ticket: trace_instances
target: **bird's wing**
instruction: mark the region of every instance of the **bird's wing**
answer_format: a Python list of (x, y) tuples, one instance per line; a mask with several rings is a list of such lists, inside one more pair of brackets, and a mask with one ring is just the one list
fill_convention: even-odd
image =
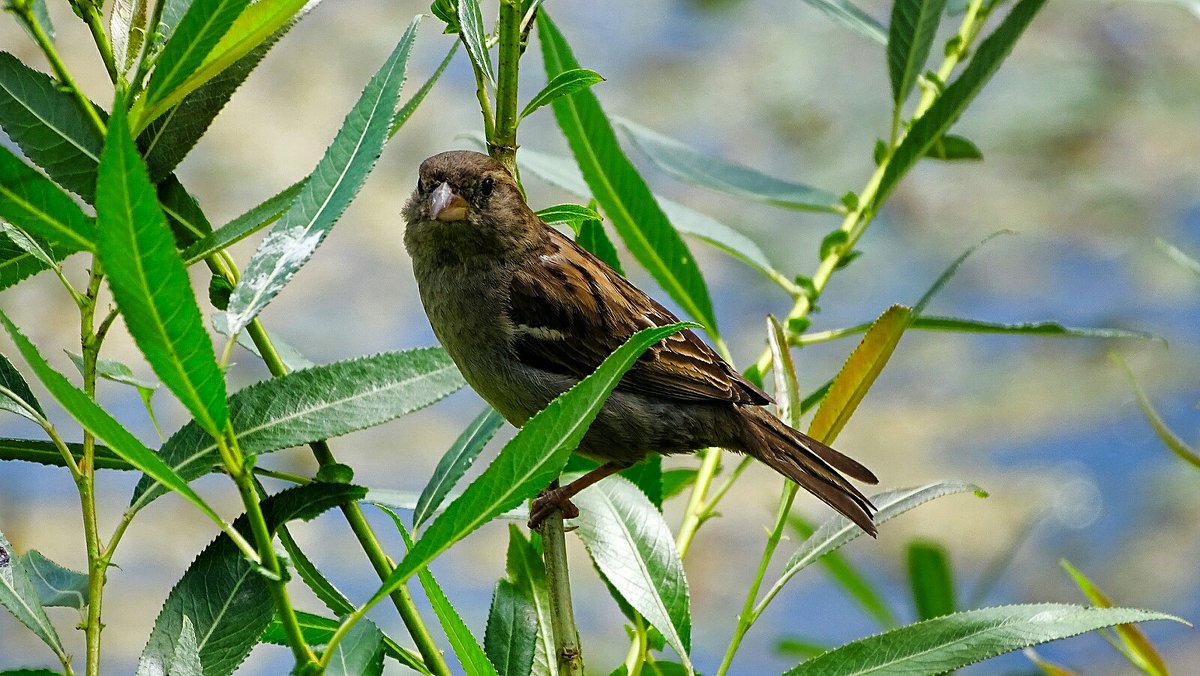
[[(628, 338), (641, 329), (672, 324), (680, 320), (600, 260), (551, 228), (550, 244), (533, 263), (517, 270), (512, 281), (509, 314), (514, 327), (516, 356), (533, 367), (581, 378), (589, 374)], [(647, 349), (622, 380), (617, 389), (683, 400), (716, 400), (750, 404), (768, 404), (772, 399), (736, 372), (691, 330), (684, 330)]]

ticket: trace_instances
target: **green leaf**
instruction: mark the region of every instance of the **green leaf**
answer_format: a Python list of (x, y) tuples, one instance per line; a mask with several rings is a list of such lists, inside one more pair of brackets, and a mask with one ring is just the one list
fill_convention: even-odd
[[(297, 618), (306, 642), (311, 646), (317, 646), (327, 644), (340, 623), (336, 620), (297, 610)], [(395, 659), (402, 665), (422, 674), (430, 674), (418, 655), (401, 646), (388, 636), (384, 635), (385, 656)], [(283, 646), (289, 646), (288, 637), (277, 617), (274, 617), (260, 638), (260, 642)]]
[[(759, 247), (741, 233), (710, 217), (655, 194), (655, 199), (678, 232), (696, 237), (736, 258), (774, 280), (783, 278), (782, 274), (775, 270)], [(527, 171), (547, 182), (585, 199), (591, 199), (591, 191), (575, 164), (570, 159), (549, 155), (522, 147), (518, 157), (518, 162), (523, 171)], [(477, 137), (471, 139), (479, 142)]]
[(520, 114), (521, 120), (539, 108), (551, 103), (558, 98), (570, 95), (577, 91), (587, 88), (605, 80), (604, 78), (594, 71), (587, 69), (578, 68), (564, 71), (555, 75), (539, 93), (533, 97)]
[(915, 607), (919, 619), (925, 620), (954, 613), (956, 605), (952, 571), (946, 550), (936, 543), (920, 541), (909, 542), (907, 550), (908, 573)]
[(123, 74), (131, 68), (140, 51), (147, 32), (148, 14), (148, 0), (115, 0), (112, 6), (108, 33), (117, 70)]
[(786, 676), (801, 676), (809, 674), (884, 674), (939, 673), (966, 666), (1000, 654), (1118, 624), (1156, 620), (1183, 621), (1172, 616), (1148, 610), (1125, 608), (1094, 608), (1064, 604), (1026, 604), (971, 610), (920, 622), (847, 644), (806, 662), (786, 672)]
[[(418, 577), (434, 611), (455, 653), (467, 674), (485, 676), (497, 674), (488, 657), (450, 602), (428, 568), (422, 568), (418, 573)], [(376, 505), (391, 517), (408, 550), (412, 550), (413, 544), (410, 535), (396, 512), (386, 506)]]
[[(834, 551), (862, 535), (863, 531), (839, 513), (826, 521), (804, 542), (790, 558), (779, 578), (766, 594), (755, 611), (757, 615), (794, 575), (819, 559), (827, 553)], [(877, 526), (928, 501), (947, 495), (971, 491), (986, 496), (976, 485), (959, 481), (941, 481), (925, 485), (882, 492), (870, 497), (871, 502), (878, 508), (872, 520)]]
[(364, 619), (351, 628), (335, 648), (325, 673), (331, 676), (374, 676), (383, 673), (384, 644), (382, 631), (371, 621)]
[(892, 88), (894, 105), (898, 111), (910, 94), (926, 64), (945, 5), (947, 0), (897, 0), (893, 5), (888, 32), (887, 51), (888, 69)]
[[(655, 200), (647, 185), (619, 147), (613, 129), (594, 94), (587, 90), (581, 90), (569, 97), (556, 99), (552, 104), (558, 122), (587, 183), (609, 219), (633, 254), (685, 313), (703, 324), (713, 337), (718, 336), (717, 324), (703, 277), (692, 255)], [(567, 44), (545, 11), (540, 11), (537, 18), (547, 76), (552, 79), (560, 73), (580, 67)]]
[(688, 587), (683, 568), (671, 531), (654, 505), (632, 484), (620, 477), (610, 477), (572, 498), (580, 510), (577, 532), (596, 566), (626, 602), (655, 627), (688, 665), (691, 642), (691, 620)]
[(244, 328), (283, 287), (314, 252), (358, 192), (375, 163), (386, 140), (405, 75), (405, 69), (419, 22), (419, 14), (411, 23), (394, 50), (365, 88), (359, 100), (347, 116), (335, 139), (308, 179), (290, 207), (268, 234), (245, 269), (231, 298), (228, 313), (229, 333), (234, 334)]
[(67, 607), (82, 611), (87, 606), (89, 596), (88, 575), (68, 569), (49, 559), (36, 550), (30, 550), (20, 558), (27, 576), (32, 582), (42, 607)]
[[(1140, 670), (1152, 676), (1165, 676), (1170, 672), (1162, 657), (1142, 631), (1134, 624), (1119, 624), (1113, 628), (1121, 643), (1121, 652)], [(1108, 596), (1085, 575), (1065, 559), (1061, 559), (1060, 564), (1092, 604), (1102, 608), (1111, 608), (1112, 604)]]
[(486, 44), (486, 35), (479, 0), (457, 0), (457, 13), (461, 35), (466, 46), (470, 59), (478, 72), (482, 73), (487, 83), (494, 88), (496, 84), (496, 79), (488, 50)]
[[(284, 26), (307, 4), (306, 0), (261, 0), (248, 5), (223, 32), (215, 46), (207, 46), (201, 62), (190, 69), (176, 86), (164, 92), (160, 99), (150, 103), (144, 98), (136, 102), (130, 116), (136, 123), (133, 128), (139, 133), (153, 121), (176, 105), (185, 97), (259, 47)], [(173, 20), (164, 9), (164, 18), (161, 24), (170, 41), (174, 41), (175, 33), (182, 27), (183, 17), (178, 20), (178, 28), (171, 28)], [(192, 12), (193, 3), (168, 3), (168, 9), (172, 6)]]
[(372, 598), (370, 604), (377, 603), (415, 572), (453, 544), (493, 518), (519, 505), (545, 487), (556, 478), (611, 392), (624, 374), (642, 352), (667, 336), (695, 324), (682, 322), (668, 326), (645, 329), (635, 334), (605, 360), (595, 372), (558, 397), (527, 422), (479, 477), (437, 517)]
[(165, 98), (191, 77), (249, 3), (249, 0), (193, 0), (156, 60), (154, 71), (147, 86), (144, 100), (146, 106), (152, 106)]
[(395, 135), (413, 114), (446, 69), (456, 53), (460, 43), (455, 41), (435, 71), (408, 101), (399, 109), (394, 118), (389, 133), (389, 138)]
[(171, 173), (196, 144), (235, 92), (271, 49), (318, 2), (313, 2), (248, 53), (182, 98), (178, 102), (148, 124), (138, 135), (138, 145), (142, 150), (153, 181), (157, 182)]
[[(55, 466), (64, 466), (64, 460), (59, 450), (52, 442), (40, 440), (26, 439), (0, 438), (0, 460), (17, 460)], [(96, 445), (94, 449), (94, 466), (99, 469), (133, 470), (138, 469), (103, 445)], [(66, 445), (77, 463), (84, 457), (82, 444), (70, 443)]]
[(1156, 410), (1125, 360), (1114, 352), (1110, 356), (1123, 370), (1134, 390), (1139, 406), (1158, 437), (1168, 449), (1182, 460), (1200, 470), (1200, 452), (1190, 447), (1168, 427)]
[(176, 492), (197, 507), (219, 525), (224, 525), (222, 518), (190, 488), (185, 481), (117, 421), (48, 364), (29, 340), (24, 336), (4, 313), (0, 310), (0, 321), (8, 331), (13, 341), (39, 379), (66, 411), (85, 428), (107, 444), (112, 451), (171, 490)]
[(167, 217), (176, 241), (177, 248), (185, 248), (196, 241), (205, 237), (212, 232), (212, 227), (194, 197), (192, 197), (173, 174), (157, 184), (158, 199), (161, 207)]
[(182, 255), (187, 265), (193, 264), (244, 239), (250, 235), (273, 223), (289, 210), (305, 184), (306, 179), (302, 179), (269, 198), (188, 247)]
[(671, 469), (663, 472), (662, 481), (663, 500), (666, 500), (677, 495), (694, 483), (698, 473), (696, 469)]
[(1014, 323), (1006, 324), (956, 318), (925, 315), (914, 319), (911, 328), (928, 330), (1032, 335), (1117, 339), (1142, 339), (1163, 340), (1152, 334), (1140, 331), (1110, 328), (1067, 327), (1055, 322)]
[[(245, 558), (227, 534), (221, 534), (200, 553), (168, 595), (139, 661), (138, 676), (163, 673), (174, 658), (182, 632), (185, 616), (193, 624), (198, 641), (198, 650), (205, 674), (231, 674), (245, 658), (273, 617), (274, 605), (265, 579), (257, 567)], [(269, 532), (286, 522), (299, 519), (310, 520), (330, 509), (361, 498), (366, 492), (362, 487), (343, 484), (312, 483), (283, 491), (262, 501), (262, 508)], [(248, 521), (244, 515), (235, 520), (234, 528), (249, 535)]]
[(509, 579), (520, 593), (530, 600), (537, 617), (537, 635), (534, 653), (534, 665), (532, 673), (558, 676), (558, 660), (551, 658), (557, 651), (553, 633), (552, 604), (542, 557), (533, 544), (514, 523), (509, 525), (509, 541), (506, 558), (506, 571)]
[(342, 616), (353, 612), (354, 607), (351, 601), (330, 581), (324, 575), (298, 546), (286, 525), (278, 528), (278, 536), (296, 572), (309, 588), (326, 607), (336, 615)]
[(827, 212), (838, 212), (842, 210), (839, 198), (832, 193), (803, 184), (786, 181), (720, 158), (704, 154), (677, 140), (623, 118), (614, 120), (635, 146), (665, 172), (682, 181), (748, 200), (794, 209)]
[(440, 506), (448, 493), (471, 466), (489, 440), (493, 437), (505, 421), (501, 415), (489, 406), (484, 409), (460, 434), (454, 443), (441, 458), (431, 477), (422, 491), (416, 505), (412, 521), (414, 528), (419, 528)]
[(615, 270), (620, 274), (625, 274), (615, 247), (605, 232), (600, 220), (588, 220), (581, 222), (579, 232), (575, 242), (595, 255)]
[[(159, 383), (136, 377), (129, 366), (121, 362), (103, 358), (97, 358), (95, 366), (97, 376), (115, 382), (132, 386), (141, 389), (153, 391), (159, 387)], [(73, 352), (67, 351), (68, 356), (82, 375), (84, 366), (82, 355)]]
[[(31, 420), (35, 419), (25, 407), (31, 408), (44, 419), (46, 416), (45, 412), (22, 376), (5, 356), (0, 353), (0, 386), (8, 390), (12, 394), (0, 393), (0, 410), (6, 410)], [(20, 401), (16, 401), (11, 397), (14, 395)]]
[(878, 318), (846, 361), (814, 416), (809, 428), (809, 435), (828, 444), (833, 441), (861, 402), (890, 358), (912, 318), (912, 312), (904, 306), (893, 305)]
[(54, 254), (51, 245), (28, 233), (11, 223), (0, 220), (0, 232), (9, 241), (19, 249), (30, 255), (46, 269), (52, 269), (58, 266), (58, 256)]
[(29, 167), (6, 148), (0, 147), (0, 218), (8, 221), (25, 231), (38, 237), (66, 252), (95, 249), (96, 225), (94, 220), (86, 216), (74, 200), (48, 179)]
[[(333, 437), (380, 424), (428, 405), (461, 388), (464, 383), (450, 358), (439, 348), (421, 348), (354, 359), (294, 372), (257, 383), (237, 392), (230, 398), (231, 426), (244, 454), (251, 456)], [(189, 480), (205, 474), (219, 461), (215, 443), (193, 422), (180, 429), (163, 446), (158, 455)], [(139, 508), (163, 493), (151, 478), (144, 477), (134, 491), (133, 504)]]
[(511, 582), (501, 579), (497, 583), (491, 602), (485, 635), (485, 649), (488, 657), (498, 673), (504, 676), (528, 676), (533, 668), (536, 641), (538, 636), (538, 616), (531, 600), (519, 592)]
[(856, 33), (886, 47), (888, 41), (887, 32), (878, 21), (847, 0), (805, 0), (811, 5), (825, 14), (829, 18)]
[(189, 617), (185, 614), (182, 619), (181, 631), (167, 671), (172, 676), (203, 676), (203, 669), (199, 653), (199, 646), (194, 626)]
[(971, 141), (965, 137), (949, 134), (945, 134), (935, 142), (926, 153), (927, 158), (945, 161), (974, 160), (983, 160), (982, 151)]
[(544, 223), (551, 224), (565, 223), (571, 225), (572, 229), (578, 232), (580, 223), (590, 220), (602, 220), (602, 216), (591, 208), (575, 204), (561, 204), (539, 210), (536, 214)]
[(41, 168), (58, 184), (82, 197), (85, 202), (92, 203), (95, 195), (96, 168), (104, 138), (70, 93), (58, 87), (55, 81), (48, 76), (28, 67), (11, 54), (0, 52), (0, 126), (31, 161)]
[(927, 154), (931, 146), (944, 135), (999, 67), (1046, 0), (1019, 0), (1002, 22), (979, 46), (970, 62), (955, 81), (948, 86), (923, 115), (914, 121), (908, 133), (893, 154), (883, 174), (872, 206), (872, 210), (878, 210), (899, 181), (918, 160)]
[(0, 603), (19, 621), (27, 627), (36, 635), (62, 660), (69, 659), (61, 640), (38, 598), (37, 590), (25, 567), (21, 565), (22, 558), (15, 551), (2, 532), (0, 532)]
[(97, 192), (98, 255), (108, 276), (109, 284), (131, 335), (157, 375), (210, 435), (217, 437), (223, 433), (229, 417), (224, 380), (203, 323), (186, 272), (148, 176), (128, 130), (123, 105), (118, 100), (100, 162)]
[(953, 277), (964, 262), (980, 248), (999, 236), (1003, 235), (1014, 234), (1012, 230), (1000, 230), (989, 235), (976, 244), (970, 247), (956, 258), (939, 276), (930, 287), (913, 306), (912, 313), (915, 318), (921, 316), (929, 303), (945, 286)]
[[(316, 366), (314, 362), (305, 357), (299, 350), (280, 338), (271, 331), (266, 331), (266, 335), (271, 342), (279, 358), (289, 372), (306, 369)], [(261, 359), (262, 356), (257, 346), (245, 332), (238, 333), (237, 344)], [(213, 320), (214, 330), (221, 334), (224, 325), (219, 313), (214, 313)]]
[(27, 250), (23, 243), (18, 244), (11, 235), (14, 231), (10, 229), (2, 229), (0, 233), (0, 291), (18, 283), (28, 277), (49, 268), (37, 255)]

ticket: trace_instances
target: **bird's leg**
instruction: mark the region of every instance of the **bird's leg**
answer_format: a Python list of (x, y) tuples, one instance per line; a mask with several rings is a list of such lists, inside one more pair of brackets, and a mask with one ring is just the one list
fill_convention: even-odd
[(540, 493), (531, 506), (528, 527), (532, 530), (537, 529), (541, 522), (557, 509), (561, 510), (564, 518), (573, 518), (579, 516), (579, 509), (569, 500), (584, 489), (606, 477), (627, 467), (627, 463), (608, 462), (578, 478), (565, 486), (548, 488)]

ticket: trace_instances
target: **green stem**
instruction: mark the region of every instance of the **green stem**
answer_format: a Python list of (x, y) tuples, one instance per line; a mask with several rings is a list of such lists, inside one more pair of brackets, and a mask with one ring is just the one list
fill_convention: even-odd
[(103, 19), (99, 10), (99, 6), (87, 0), (83, 0), (74, 4), (82, 12), (82, 17), (87, 24), (112, 83), (117, 85), (119, 75), (117, 70), (110, 40), (103, 27)]
[[(85, 429), (83, 436), (83, 458), (75, 477), (81, 505), (88, 565), (89, 600), (85, 625), (86, 671), (87, 675), (99, 674), (102, 622), (102, 603), (108, 560), (100, 542), (95, 493), (95, 437)], [(92, 265), (81, 311), (80, 340), (81, 345), (83, 390), (90, 399), (95, 399), (96, 365), (102, 340), (93, 331), (96, 302), (104, 276), (98, 258), (93, 257)]]
[(129, 98), (136, 96), (144, 86), (145, 78), (150, 66), (149, 54), (154, 45), (157, 32), (166, 0), (154, 0), (152, 12), (149, 20), (145, 25), (146, 30), (140, 45), (134, 77), (129, 83)]
[(785, 481), (783, 494), (780, 501), (774, 525), (769, 535), (754, 578), (747, 592), (742, 611), (739, 615), (735, 629), (721, 664), (717, 671), (717, 676), (722, 676), (727, 673), (743, 638), (758, 617), (755, 611), (755, 602), (772, 557), (782, 538), (789, 514), (799, 486), (792, 481)]
[[(560, 676), (583, 676), (584, 664), (573, 611), (562, 513), (556, 510), (541, 524), (540, 531), (543, 543), (545, 568), (550, 599), (550, 612), (555, 644), (555, 655)], [(551, 487), (557, 487), (557, 481)]]
[(48, 36), (33, 12), (31, 3), (21, 3), (15, 8), (21, 20), (25, 23), (36, 42), (49, 62), (53, 71), (60, 82), (77, 100), (81, 108), (85, 112), (102, 135), (106, 132), (106, 126), (89, 99), (82, 92), (59, 55), (52, 40)]
[(626, 676), (640, 676), (643, 666), (647, 659), (648, 653), (648, 638), (646, 626), (643, 618), (635, 613), (634, 620), (634, 636), (624, 662), (626, 669)]
[(496, 119), (493, 134), (488, 136), (489, 153), (508, 168), (510, 173), (516, 177), (517, 126), (519, 122), (517, 101), (518, 91), (519, 62), (521, 54), (521, 40), (522, 3), (518, 0), (500, 0), (498, 30), (499, 37), (498, 56), (498, 73), (496, 97)]

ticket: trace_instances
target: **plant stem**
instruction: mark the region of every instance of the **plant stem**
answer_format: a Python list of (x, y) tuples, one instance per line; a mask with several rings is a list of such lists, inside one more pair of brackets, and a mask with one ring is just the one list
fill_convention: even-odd
[(489, 153), (506, 167), (513, 176), (517, 175), (516, 163), (518, 114), (517, 104), (519, 65), (521, 53), (521, 39), (522, 3), (518, 0), (500, 0), (498, 27), (499, 37), (495, 127), (492, 134), (488, 136)]
[(21, 19), (26, 25), (46, 58), (59, 81), (77, 100), (81, 108), (88, 116), (102, 135), (106, 132), (106, 126), (91, 102), (82, 92), (59, 55), (52, 40), (48, 36), (33, 12), (31, 3), (22, 3), (17, 5), (15, 9)]
[(640, 676), (643, 664), (646, 662), (648, 649), (648, 639), (646, 627), (644, 620), (639, 614), (634, 614), (634, 635), (628, 652), (624, 662), (626, 669), (626, 676)]
[[(582, 655), (573, 612), (562, 512), (556, 510), (541, 524), (540, 531), (543, 543), (544, 557), (550, 601), (550, 612), (555, 644), (555, 655), (560, 676), (582, 676), (584, 672)], [(550, 487), (557, 487), (556, 481)]]
[[(75, 477), (81, 505), (88, 563), (88, 606), (85, 627), (86, 673), (90, 676), (99, 674), (102, 622), (102, 603), (108, 560), (100, 542), (95, 494), (95, 437), (85, 429), (83, 436), (83, 457)], [(103, 275), (99, 259), (93, 257), (88, 283), (80, 313), (80, 337), (82, 361), (83, 390), (90, 399), (95, 399), (96, 365), (102, 340), (94, 332), (94, 315)]]
[(88, 26), (111, 81), (115, 84), (118, 82), (118, 73), (112, 48), (108, 35), (104, 31), (99, 5), (95, 4), (88, 0), (83, 0), (74, 4), (80, 11), (84, 20)]

